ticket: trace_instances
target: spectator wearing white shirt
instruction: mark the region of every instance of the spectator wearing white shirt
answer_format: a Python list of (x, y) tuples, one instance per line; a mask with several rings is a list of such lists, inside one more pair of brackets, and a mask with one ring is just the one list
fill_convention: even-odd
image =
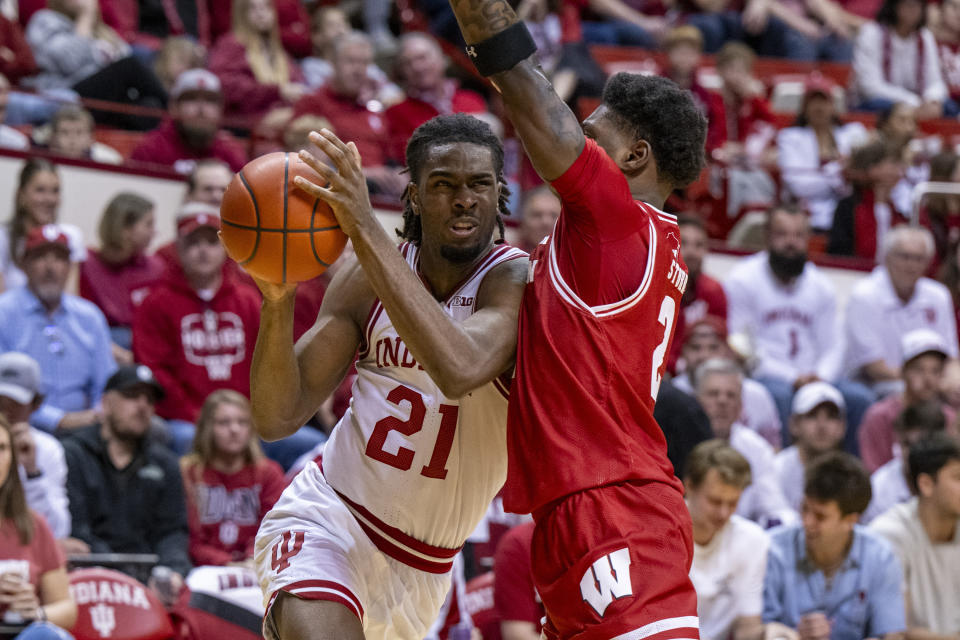
[(721, 440), (710, 440), (697, 445), (688, 457), (684, 481), (686, 500), (693, 526), (694, 553), (690, 576), (697, 593), (697, 610), (702, 640), (743, 640), (760, 637), (762, 629), (763, 583), (769, 538), (758, 525), (734, 514), (741, 495), (752, 479), (749, 462), (742, 455)]
[(805, 384), (817, 380), (832, 381), (843, 394), (847, 410), (848, 430), (844, 448), (854, 453), (857, 447), (855, 431), (863, 414), (875, 398), (868, 388), (849, 380), (838, 380), (840, 343), (838, 339), (836, 293), (831, 282), (806, 256), (811, 231), (809, 215), (801, 209), (780, 205), (769, 210), (766, 228), (766, 250), (740, 260), (723, 283), (728, 303), (728, 330), (732, 333), (746, 333), (752, 341), (757, 363), (750, 375), (768, 388), (776, 401), (782, 424), (788, 424), (793, 393)]
[(953, 426), (956, 415), (955, 409), (945, 403), (941, 403), (940, 389), (944, 376), (948, 349), (945, 339), (932, 329), (920, 328), (905, 334), (902, 343), (903, 363), (900, 370), (904, 388), (902, 394), (891, 394), (880, 400), (869, 408), (861, 424), (858, 434), (861, 457), (866, 468), (872, 473), (894, 458), (896, 443), (894, 424), (897, 418), (907, 406), (933, 401), (941, 404), (950, 430), (955, 433)]
[(920, 328), (932, 329), (944, 339), (948, 356), (955, 359), (958, 353), (956, 325), (951, 295), (944, 285), (923, 276), (934, 254), (933, 236), (928, 229), (902, 226), (887, 232), (884, 241), (884, 263), (854, 286), (849, 299), (845, 318), (846, 366), (850, 373), (869, 383), (880, 396), (903, 389), (900, 368), (903, 361), (902, 345), (904, 336), (911, 331)]
[(806, 79), (804, 99), (795, 125), (779, 130), (776, 140), (778, 150), (777, 159), (784, 187), (793, 198), (801, 202), (810, 213), (812, 228), (819, 230), (829, 230), (832, 224), (834, 211), (839, 200), (847, 194), (847, 182), (843, 176), (844, 162), (854, 147), (866, 140), (868, 133), (860, 122), (840, 123), (833, 97), (834, 84), (815, 71)]
[(803, 502), (805, 470), (813, 460), (823, 453), (838, 449), (846, 432), (845, 407), (842, 395), (835, 387), (821, 380), (801, 387), (794, 396), (789, 428), (796, 443), (777, 454), (774, 463), (782, 491), (791, 507), (799, 514)]
[[(685, 371), (671, 379), (677, 388), (690, 395), (695, 395), (693, 380), (696, 370), (702, 363), (714, 358), (732, 358), (732, 351), (726, 341), (727, 337), (725, 325), (722, 319), (715, 316), (707, 316), (685, 327), (684, 334), (675, 336), (675, 341), (681, 343), (681, 361)], [(740, 417), (740, 422), (763, 437), (777, 451), (783, 446), (779, 414), (775, 402), (767, 389), (761, 384), (749, 378), (743, 378), (742, 399), (743, 410)]]
[(921, 0), (885, 0), (874, 21), (864, 24), (860, 29), (855, 42), (853, 60), (854, 81), (861, 108), (873, 111), (883, 111), (896, 102), (904, 102), (918, 108), (918, 119), (940, 118), (948, 92), (942, 74), (937, 47), (933, 34), (926, 27), (926, 3)]
[(960, 634), (960, 510), (960, 446), (955, 439), (938, 433), (911, 446), (908, 462), (910, 483), (916, 494), (915, 498), (906, 503), (895, 506), (874, 520), (868, 528), (891, 543), (902, 564), (906, 596), (908, 640), (952, 640)]
[(944, 432), (946, 424), (943, 408), (939, 402), (929, 401), (908, 406), (897, 416), (893, 426), (897, 442), (895, 457), (871, 474), (872, 499), (862, 518), (863, 523), (868, 523), (894, 506), (909, 501), (912, 496), (907, 477), (908, 469), (904, 462), (909, 459), (909, 455), (912, 445), (935, 434)]
[(726, 442), (744, 456), (750, 464), (752, 481), (741, 497), (736, 513), (765, 527), (797, 521), (796, 514), (789, 506), (780, 488), (774, 467), (774, 450), (764, 439), (738, 421), (742, 411), (742, 373), (737, 364), (729, 359), (713, 359), (705, 362), (698, 368), (696, 378), (696, 397), (710, 421), (714, 436)]

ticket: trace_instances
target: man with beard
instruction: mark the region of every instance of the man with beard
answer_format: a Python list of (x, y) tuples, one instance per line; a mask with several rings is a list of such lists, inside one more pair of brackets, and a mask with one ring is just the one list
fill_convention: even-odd
[(875, 268), (869, 277), (860, 280), (851, 292), (845, 322), (847, 347), (845, 364), (852, 375), (862, 378), (882, 396), (902, 390), (901, 369), (904, 356), (902, 349), (905, 335), (915, 329), (926, 328), (933, 330), (943, 338), (948, 358), (956, 358), (958, 354), (957, 331), (950, 293), (944, 285), (924, 276), (934, 255), (934, 239), (928, 229), (902, 226), (888, 231), (883, 242), (883, 264)]
[(190, 69), (180, 74), (170, 92), (169, 109), (170, 116), (156, 129), (148, 133), (131, 154), (130, 159), (144, 162), (167, 165), (184, 174), (190, 173), (199, 160), (210, 158), (220, 159), (228, 164), (234, 172), (240, 170), (247, 160), (243, 147), (228, 133), (220, 128), (223, 114), (223, 98), (220, 82), (216, 75), (204, 69)]
[(104, 315), (95, 305), (78, 297), (64, 292), (71, 269), (69, 240), (62, 227), (55, 225), (46, 225), (30, 230), (25, 241), (21, 264), (27, 278), (27, 284), (0, 294), (0, 352), (17, 351), (27, 354), (39, 363), (45, 395), (43, 402), (30, 416), (31, 425), (48, 432), (73, 429), (93, 424), (97, 419), (96, 411), (106, 380), (116, 367), (111, 350), (111, 339)]
[[(836, 338), (836, 293), (829, 279), (807, 260), (807, 250), (810, 234), (810, 220), (806, 211), (779, 204), (768, 212), (766, 231), (766, 250), (745, 258), (732, 270), (724, 283), (728, 304), (728, 326), (731, 333), (740, 332), (747, 334), (752, 340), (756, 364), (751, 375), (767, 387), (777, 403), (782, 425), (788, 424), (794, 391), (815, 380), (834, 381), (836, 377), (838, 344)], [(844, 397), (848, 413), (848, 430), (844, 446), (851, 452), (856, 452), (856, 429), (864, 412), (874, 399), (869, 390), (858, 384), (843, 380), (835, 382)]]
[(68, 471), (67, 485), (72, 523), (72, 535), (86, 543), (93, 553), (150, 553), (159, 555), (159, 565), (171, 568), (173, 577), (157, 594), (169, 605), (170, 595), (178, 593), (182, 578), (190, 568), (188, 556), (188, 527), (182, 480), (177, 459), (173, 453), (147, 438), (155, 405), (164, 395), (164, 390), (148, 367), (131, 365), (120, 368), (108, 379), (103, 397), (103, 414), (100, 423), (78, 431), (64, 445)]

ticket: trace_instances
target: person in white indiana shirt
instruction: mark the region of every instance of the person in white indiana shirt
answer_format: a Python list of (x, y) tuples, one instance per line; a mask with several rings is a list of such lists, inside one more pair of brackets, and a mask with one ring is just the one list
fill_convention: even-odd
[(816, 380), (832, 381), (842, 393), (847, 408), (848, 428), (844, 446), (848, 451), (857, 452), (856, 430), (864, 413), (876, 397), (863, 385), (847, 380), (837, 380), (840, 368), (836, 293), (829, 279), (807, 260), (807, 248), (810, 237), (810, 220), (806, 211), (780, 204), (769, 211), (766, 230), (766, 250), (742, 259), (723, 282), (728, 302), (728, 328), (731, 334), (744, 332), (752, 339), (757, 361), (751, 376), (766, 386), (776, 400), (782, 424), (788, 424), (793, 394), (798, 388)]
[(939, 334), (945, 342), (948, 358), (955, 359), (958, 354), (956, 322), (950, 294), (944, 285), (923, 276), (934, 254), (933, 236), (927, 229), (902, 226), (891, 230), (884, 239), (884, 263), (856, 285), (850, 295), (845, 319), (846, 357), (844, 363), (850, 375), (859, 377), (872, 386), (880, 396), (902, 390), (900, 367), (903, 361), (902, 345), (904, 336), (915, 329), (928, 328)]

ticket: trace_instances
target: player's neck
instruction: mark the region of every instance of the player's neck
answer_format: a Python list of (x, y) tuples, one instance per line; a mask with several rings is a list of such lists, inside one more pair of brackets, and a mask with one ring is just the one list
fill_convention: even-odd
[(480, 252), (476, 258), (467, 262), (458, 262), (449, 260), (441, 255), (440, 247), (435, 246), (421, 245), (421, 250), (419, 258), (419, 271), (425, 280), (432, 295), (438, 300), (444, 300), (450, 295), (487, 255), (493, 246), (492, 240), (490, 245)]
[(672, 191), (668, 188), (639, 177), (633, 180), (627, 179), (633, 199), (643, 202), (656, 208), (662, 210), (667, 199)]

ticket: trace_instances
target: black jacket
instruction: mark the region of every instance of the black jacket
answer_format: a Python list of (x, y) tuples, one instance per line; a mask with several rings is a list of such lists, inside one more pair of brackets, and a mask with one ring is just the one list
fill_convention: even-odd
[(145, 440), (129, 465), (123, 469), (117, 469), (109, 459), (99, 424), (78, 431), (64, 442), (68, 474), (67, 486), (72, 522), (72, 535), (89, 544), (93, 553), (156, 553), (160, 562), (184, 576), (189, 571), (187, 518), (182, 481), (177, 458), (165, 448)]

